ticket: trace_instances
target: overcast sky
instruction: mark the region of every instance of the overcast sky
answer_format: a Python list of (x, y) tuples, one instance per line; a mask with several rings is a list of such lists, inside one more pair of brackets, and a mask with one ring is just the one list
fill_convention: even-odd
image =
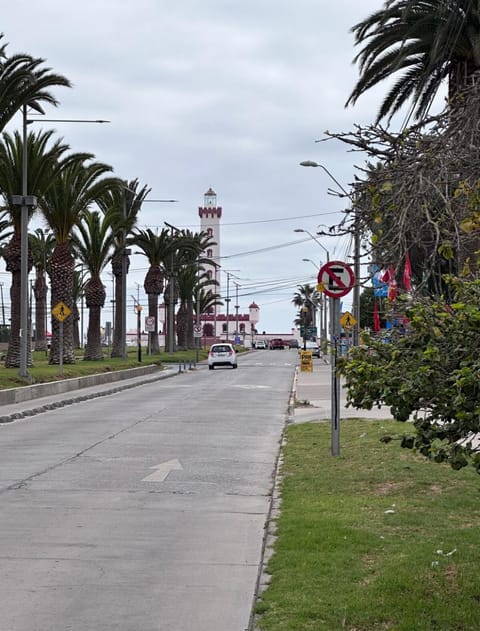
[[(382, 0), (166, 0), (84, 0), (80, 3), (63, 0), (17, 0), (3, 7), (1, 25), (8, 53), (25, 52), (45, 59), (49, 67), (71, 79), (73, 89), (57, 88), (59, 107), (47, 109), (46, 118), (108, 119), (110, 124), (45, 123), (45, 128), (53, 127), (72, 149), (93, 152), (98, 160), (112, 165), (115, 175), (128, 180), (135, 178), (152, 189), (150, 199), (177, 199), (179, 203), (144, 203), (138, 225), (160, 230), (166, 221), (180, 227), (199, 230), (198, 208), (207, 189), (212, 186), (223, 209), (221, 247), (222, 267), (236, 276), (241, 314), (253, 300), (261, 307), (258, 329), (276, 333), (290, 333), (296, 313), (291, 301), (298, 284), (315, 283), (317, 272), (313, 264), (325, 261), (325, 251), (307, 235), (292, 232), (301, 227), (315, 235), (321, 224), (331, 225), (338, 221), (345, 202), (327, 193), (335, 185), (323, 170), (299, 167), (299, 161), (311, 159), (322, 163), (345, 188), (353, 180), (354, 166), (360, 159), (339, 142), (314, 143), (327, 131), (349, 131), (355, 123), (372, 123), (381, 98), (381, 90), (363, 97), (354, 108), (343, 108), (357, 77), (351, 26), (382, 6)], [(129, 296), (139, 294), (144, 306), (143, 279), (146, 269), (145, 258), (133, 256), (127, 291)], [(332, 258), (352, 262), (344, 243), (321, 237)], [(133, 307), (129, 309), (128, 328), (136, 326)], [(112, 290), (109, 274), (104, 275), (109, 301)], [(19, 115), (10, 128), (22, 126)], [(346, 309), (351, 305), (351, 295), (344, 299)], [(2, 273), (0, 278), (9, 285), (8, 275)], [(223, 273), (223, 293), (226, 289), (226, 277)]]

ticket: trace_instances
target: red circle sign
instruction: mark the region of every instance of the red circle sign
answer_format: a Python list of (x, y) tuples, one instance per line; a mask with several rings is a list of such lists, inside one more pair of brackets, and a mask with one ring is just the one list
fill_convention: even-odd
[(349, 265), (340, 261), (329, 261), (320, 268), (317, 279), (319, 284), (323, 285), (323, 292), (328, 296), (334, 298), (339, 298), (348, 294), (355, 284), (355, 279), (353, 271)]

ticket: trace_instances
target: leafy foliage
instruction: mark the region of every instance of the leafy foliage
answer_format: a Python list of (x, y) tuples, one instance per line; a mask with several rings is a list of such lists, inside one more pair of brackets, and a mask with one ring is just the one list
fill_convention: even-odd
[(480, 454), (476, 453), (471, 440), (480, 430), (480, 281), (463, 281), (457, 278), (448, 278), (453, 300), (449, 305), (441, 298), (424, 298), (411, 305), (405, 302), (405, 311), (410, 321), (406, 335), (392, 335), (389, 340), (365, 336), (365, 345), (352, 349), (349, 357), (341, 360), (340, 371), (346, 379), (348, 405), (358, 408), (371, 409), (374, 405), (388, 405), (395, 419), (402, 422), (413, 420), (412, 435), (402, 437), (402, 446), (414, 448), (424, 455), (438, 462), (448, 461), (456, 470), (471, 462), (480, 474)]

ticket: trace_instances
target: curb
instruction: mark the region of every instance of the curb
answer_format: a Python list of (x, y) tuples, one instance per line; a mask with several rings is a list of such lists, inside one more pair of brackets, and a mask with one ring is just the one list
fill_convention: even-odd
[[(176, 371), (167, 369), (159, 372), (157, 366), (153, 366), (154, 370), (144, 372), (145, 378), (126, 383), (106, 389), (75, 396), (52, 402), (9, 414), (0, 416), (0, 424), (10, 423), (16, 420), (36, 415), (51, 410), (91, 399), (109, 395), (124, 390), (129, 389), (158, 380), (172, 377), (181, 373)], [(104, 373), (95, 377), (101, 377), (97, 382), (93, 383), (84, 382), (86, 385), (74, 387), (73, 383), (85, 378), (66, 380), (73, 386), (66, 389), (57, 391), (51, 391), (47, 394), (37, 395), (37, 397), (57, 394), (73, 390), (105, 384), (105, 380), (100, 379), (104, 375), (118, 375), (115, 381), (124, 381), (138, 377), (137, 368), (123, 371), (115, 371), (115, 373)], [(26, 401), (30, 401), (33, 397), (27, 397), (18, 402)], [(53, 384), (39, 384), (45, 386), (64, 383), (60, 381)], [(35, 388), (35, 386), (26, 386), (23, 388)]]

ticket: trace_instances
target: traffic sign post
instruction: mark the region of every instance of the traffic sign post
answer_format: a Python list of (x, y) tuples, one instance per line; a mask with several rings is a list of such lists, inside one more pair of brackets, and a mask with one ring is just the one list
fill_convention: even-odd
[[(340, 333), (340, 298), (348, 294), (356, 283), (353, 271), (349, 265), (341, 261), (329, 261), (320, 268), (318, 275), (318, 284), (317, 288), (330, 298), (331, 327), (333, 350), (331, 366), (331, 453), (334, 457), (340, 455), (340, 418), (339, 414), (340, 402), (340, 382), (337, 372), (338, 348)], [(355, 322), (353, 316), (349, 314), (350, 318), (345, 319), (343, 326), (350, 324), (354, 326)]]
[(56, 319), (59, 323), (59, 367), (60, 373), (63, 373), (63, 354), (64, 350), (63, 335), (63, 323), (66, 318), (71, 314), (71, 310), (64, 302), (60, 301), (54, 306), (52, 310), (52, 314)]

